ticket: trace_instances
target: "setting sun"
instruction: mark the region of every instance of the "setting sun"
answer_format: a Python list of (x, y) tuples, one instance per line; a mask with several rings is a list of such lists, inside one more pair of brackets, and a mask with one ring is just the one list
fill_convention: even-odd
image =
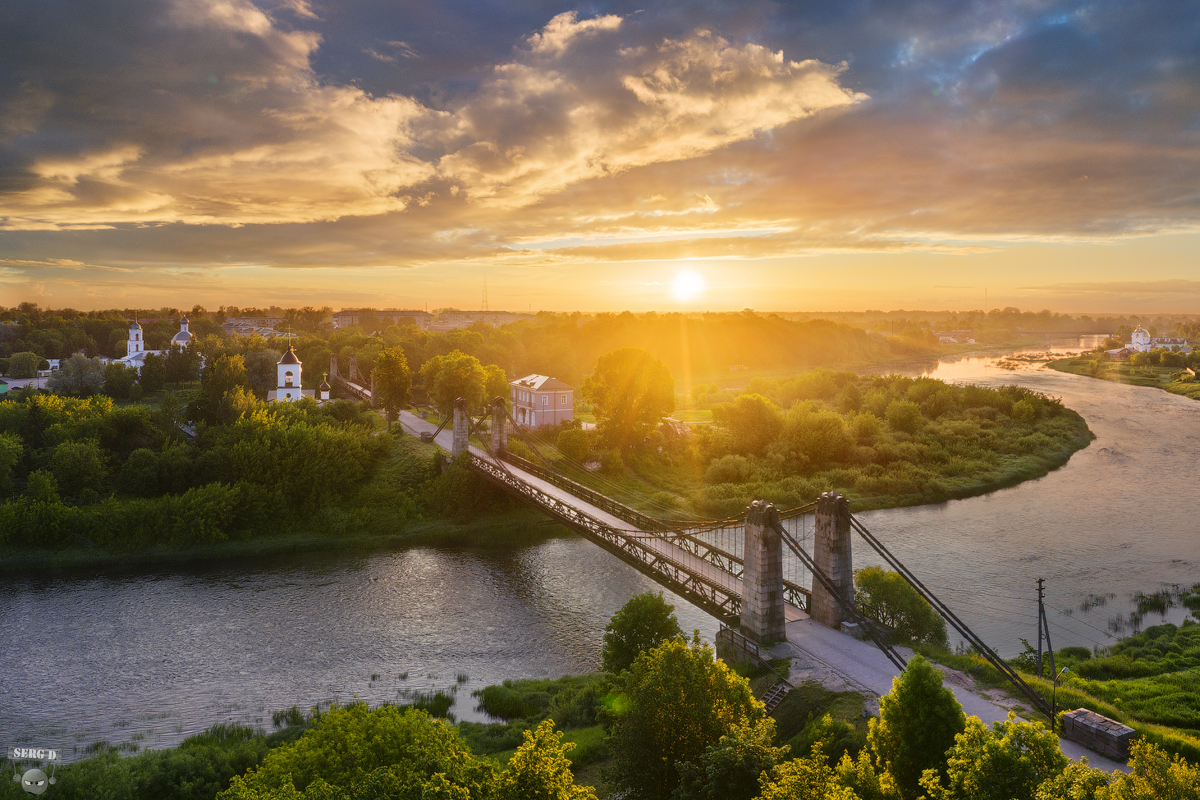
[(690, 270), (686, 270), (677, 274), (672, 283), (672, 294), (675, 299), (681, 302), (687, 302), (703, 294), (706, 288), (706, 282), (702, 276)]

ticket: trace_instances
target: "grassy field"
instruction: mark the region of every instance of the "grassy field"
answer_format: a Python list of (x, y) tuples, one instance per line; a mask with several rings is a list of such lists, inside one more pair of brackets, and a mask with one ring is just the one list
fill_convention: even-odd
[(1048, 367), (1064, 372), (1124, 384), (1157, 388), (1194, 399), (1200, 400), (1200, 381), (1184, 373), (1186, 380), (1180, 380), (1181, 369), (1158, 366), (1134, 366), (1124, 361), (1107, 361), (1091, 355), (1086, 355), (1050, 362)]

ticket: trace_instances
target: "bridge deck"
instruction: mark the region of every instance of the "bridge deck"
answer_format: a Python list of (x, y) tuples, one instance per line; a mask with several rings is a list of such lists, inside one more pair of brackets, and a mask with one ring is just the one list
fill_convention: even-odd
[[(549, 482), (510, 464), (506, 464), (507, 470), (516, 477), (546, 494), (568, 503), (581, 512), (616, 530), (632, 532), (645, 547), (712, 583), (721, 586), (730, 593), (740, 596), (742, 591), (742, 581), (701, 558), (669, 542), (642, 531), (629, 523)], [(399, 419), (407, 431), (418, 433), (435, 431), (437, 426), (403, 410)], [(448, 427), (435, 438), (436, 443), (447, 451), (451, 451), (453, 432)], [(785, 606), (786, 620), (790, 622), (809, 618), (804, 611), (789, 604)], [(481, 458), (491, 458), (483, 449), (470, 445), (471, 452)]]

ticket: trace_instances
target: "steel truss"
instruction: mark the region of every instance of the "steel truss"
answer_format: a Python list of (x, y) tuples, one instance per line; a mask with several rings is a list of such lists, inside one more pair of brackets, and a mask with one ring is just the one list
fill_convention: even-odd
[[(515, 476), (500, 463), (470, 453), (470, 466), (493, 483), (527, 500), (557, 520), (725, 623), (734, 626), (740, 623), (742, 597), (645, 545), (646, 533), (613, 528), (558, 498), (546, 493)], [(668, 541), (676, 543), (672, 536)], [(652, 536), (663, 539), (668, 537)]]

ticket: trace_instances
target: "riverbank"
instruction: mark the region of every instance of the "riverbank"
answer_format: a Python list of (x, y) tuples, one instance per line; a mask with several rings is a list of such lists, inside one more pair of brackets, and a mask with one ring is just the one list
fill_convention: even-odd
[(137, 569), (241, 561), (304, 553), (322, 552), (339, 553), (384, 551), (424, 546), (479, 548), (510, 548), (515, 544), (536, 544), (551, 538), (571, 535), (570, 531), (531, 508), (519, 507), (493, 512), (481, 518), (465, 521), (439, 518), (416, 521), (395, 532), (382, 534), (323, 535), (312, 531), (239, 541), (231, 541), (179, 550), (164, 548), (146, 551), (113, 553), (94, 548), (76, 548), (61, 550), (34, 550), (0, 553), (0, 575), (25, 574), (31, 571), (67, 574), (80, 571)]
[(1200, 380), (1181, 369), (1161, 366), (1135, 366), (1125, 361), (1109, 361), (1092, 354), (1088, 354), (1050, 362), (1047, 366), (1060, 372), (1108, 381), (1121, 384), (1156, 388), (1200, 401)]

